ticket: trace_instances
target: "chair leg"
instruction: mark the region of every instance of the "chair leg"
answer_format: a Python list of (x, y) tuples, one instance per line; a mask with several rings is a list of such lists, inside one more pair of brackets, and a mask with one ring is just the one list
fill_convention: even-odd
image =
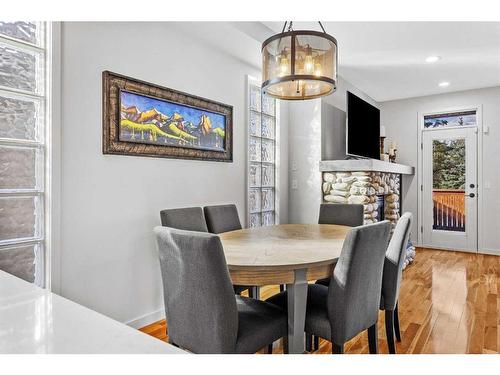
[(308, 352), (312, 352), (314, 349), (312, 345), (313, 341), (313, 335), (308, 333), (306, 333), (305, 342), (305, 350)]
[(342, 344), (339, 345), (332, 343), (332, 354), (343, 354), (344, 352), (344, 345)]
[(396, 354), (396, 350), (394, 340), (394, 318), (395, 312), (391, 310), (385, 310), (385, 325), (386, 335), (389, 352), (391, 354)]
[(375, 323), (375, 324), (368, 328), (368, 332), (369, 350), (370, 354), (377, 354), (378, 352), (378, 348), (377, 327), (377, 323)]
[(401, 337), (399, 320), (398, 305), (397, 303), (394, 312), (394, 327), (396, 339), (399, 342), (401, 342)]
[(282, 338), (283, 349), (283, 353), (285, 354), (289, 354), (288, 339), (285, 337)]
[(269, 343), (267, 350), (267, 354), (272, 354), (273, 352), (273, 343), (271, 343), (270, 345)]
[(249, 288), (249, 297), (255, 299), (260, 299), (260, 287), (256, 286), (253, 286)]
[(317, 335), (313, 336), (313, 350), (319, 350), (319, 336), (315, 336)]

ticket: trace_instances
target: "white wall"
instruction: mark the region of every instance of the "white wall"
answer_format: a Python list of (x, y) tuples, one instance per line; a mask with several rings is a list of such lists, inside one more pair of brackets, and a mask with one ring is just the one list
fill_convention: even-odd
[[(206, 42), (188, 35), (189, 28), (178, 24), (160, 23), (92, 23), (70, 22), (62, 24), (62, 196), (61, 200), (62, 220), (60, 292), (63, 296), (124, 322), (129, 322), (156, 311), (160, 315), (163, 306), (160, 276), (152, 228), (159, 224), (159, 211), (164, 208), (195, 206), (233, 202), (237, 205), (242, 222), (246, 223), (246, 126), (245, 121), (246, 99), (246, 74), (259, 75), (258, 69), (215, 48)], [(233, 105), (234, 109), (234, 163), (229, 163), (106, 155), (102, 155), (102, 93), (101, 72), (108, 70)], [(280, 189), (288, 190), (286, 168)], [(286, 204), (283, 204), (282, 221), (287, 222)], [(136, 325), (146, 324), (146, 320), (135, 321)], [(258, 45), (254, 53), (261, 54)], [(240, 37), (235, 29), (234, 38)]]
[[(319, 171), (319, 161), (321, 160), (322, 124), (329, 120), (322, 117), (322, 106), (334, 106), (344, 111), (346, 110), (346, 92), (350, 91), (377, 107), (376, 102), (364, 93), (348, 82), (339, 77), (339, 83), (336, 92), (324, 98), (300, 102), (289, 102), (289, 109), (289, 164), (290, 168), (289, 219), (290, 223), (316, 223), (318, 219), (319, 207), (321, 200), (321, 175)], [(294, 188), (294, 181), (297, 183), (296, 188)]]
[[(479, 236), (479, 251), (500, 253), (500, 238), (498, 234), (498, 212), (500, 212), (500, 159), (498, 155), (498, 146), (500, 142), (500, 87), (459, 92), (386, 102), (380, 103), (381, 113), (381, 123), (386, 126), (388, 141), (396, 140), (398, 144), (398, 162), (418, 167), (418, 113), (445, 109), (482, 105), (482, 114), (483, 126), (490, 126), (489, 134), (478, 133), (478, 137), (482, 137), (483, 149), (478, 159), (483, 167), (483, 178), (478, 183), (478, 194), (482, 196), (483, 206), (478, 208), (482, 225)], [(417, 209), (418, 177), (403, 180), (404, 196), (403, 195), (404, 209), (412, 212), (416, 218), (418, 214)], [(417, 220), (414, 220), (413, 237), (416, 241), (417, 225)], [(490, 188), (485, 187), (489, 182)]]

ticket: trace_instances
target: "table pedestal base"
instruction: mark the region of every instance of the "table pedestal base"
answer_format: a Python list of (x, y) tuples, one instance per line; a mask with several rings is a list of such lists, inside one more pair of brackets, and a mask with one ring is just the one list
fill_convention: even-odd
[(295, 280), (293, 284), (286, 284), (286, 288), (288, 297), (287, 303), (288, 313), (288, 348), (290, 354), (300, 354), (304, 353), (304, 334), (307, 298), (307, 288), (306, 269), (295, 270)]

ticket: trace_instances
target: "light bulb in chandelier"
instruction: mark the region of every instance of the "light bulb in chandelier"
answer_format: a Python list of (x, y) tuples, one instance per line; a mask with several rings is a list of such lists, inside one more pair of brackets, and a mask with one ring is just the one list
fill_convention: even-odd
[(309, 46), (307, 46), (306, 49), (306, 54), (304, 62), (304, 69), (305, 73), (310, 74), (313, 72), (314, 68), (314, 62), (312, 54), (312, 48)]
[(321, 69), (321, 65), (320, 63), (316, 63), (315, 65), (314, 74), (315, 76), (320, 77), (322, 73)]

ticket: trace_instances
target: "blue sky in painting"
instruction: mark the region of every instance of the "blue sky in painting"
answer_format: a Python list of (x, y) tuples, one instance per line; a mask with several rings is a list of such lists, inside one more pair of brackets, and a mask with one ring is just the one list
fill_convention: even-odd
[(171, 117), (176, 112), (182, 115), (185, 121), (190, 121), (196, 126), (199, 124), (202, 113), (206, 115), (210, 118), (212, 124), (212, 128), (222, 128), (224, 131), (225, 125), (225, 116), (205, 110), (201, 110), (166, 101), (155, 99), (137, 94), (121, 91), (120, 96), (121, 104), (126, 107), (135, 106), (142, 112), (155, 108), (162, 113)]

